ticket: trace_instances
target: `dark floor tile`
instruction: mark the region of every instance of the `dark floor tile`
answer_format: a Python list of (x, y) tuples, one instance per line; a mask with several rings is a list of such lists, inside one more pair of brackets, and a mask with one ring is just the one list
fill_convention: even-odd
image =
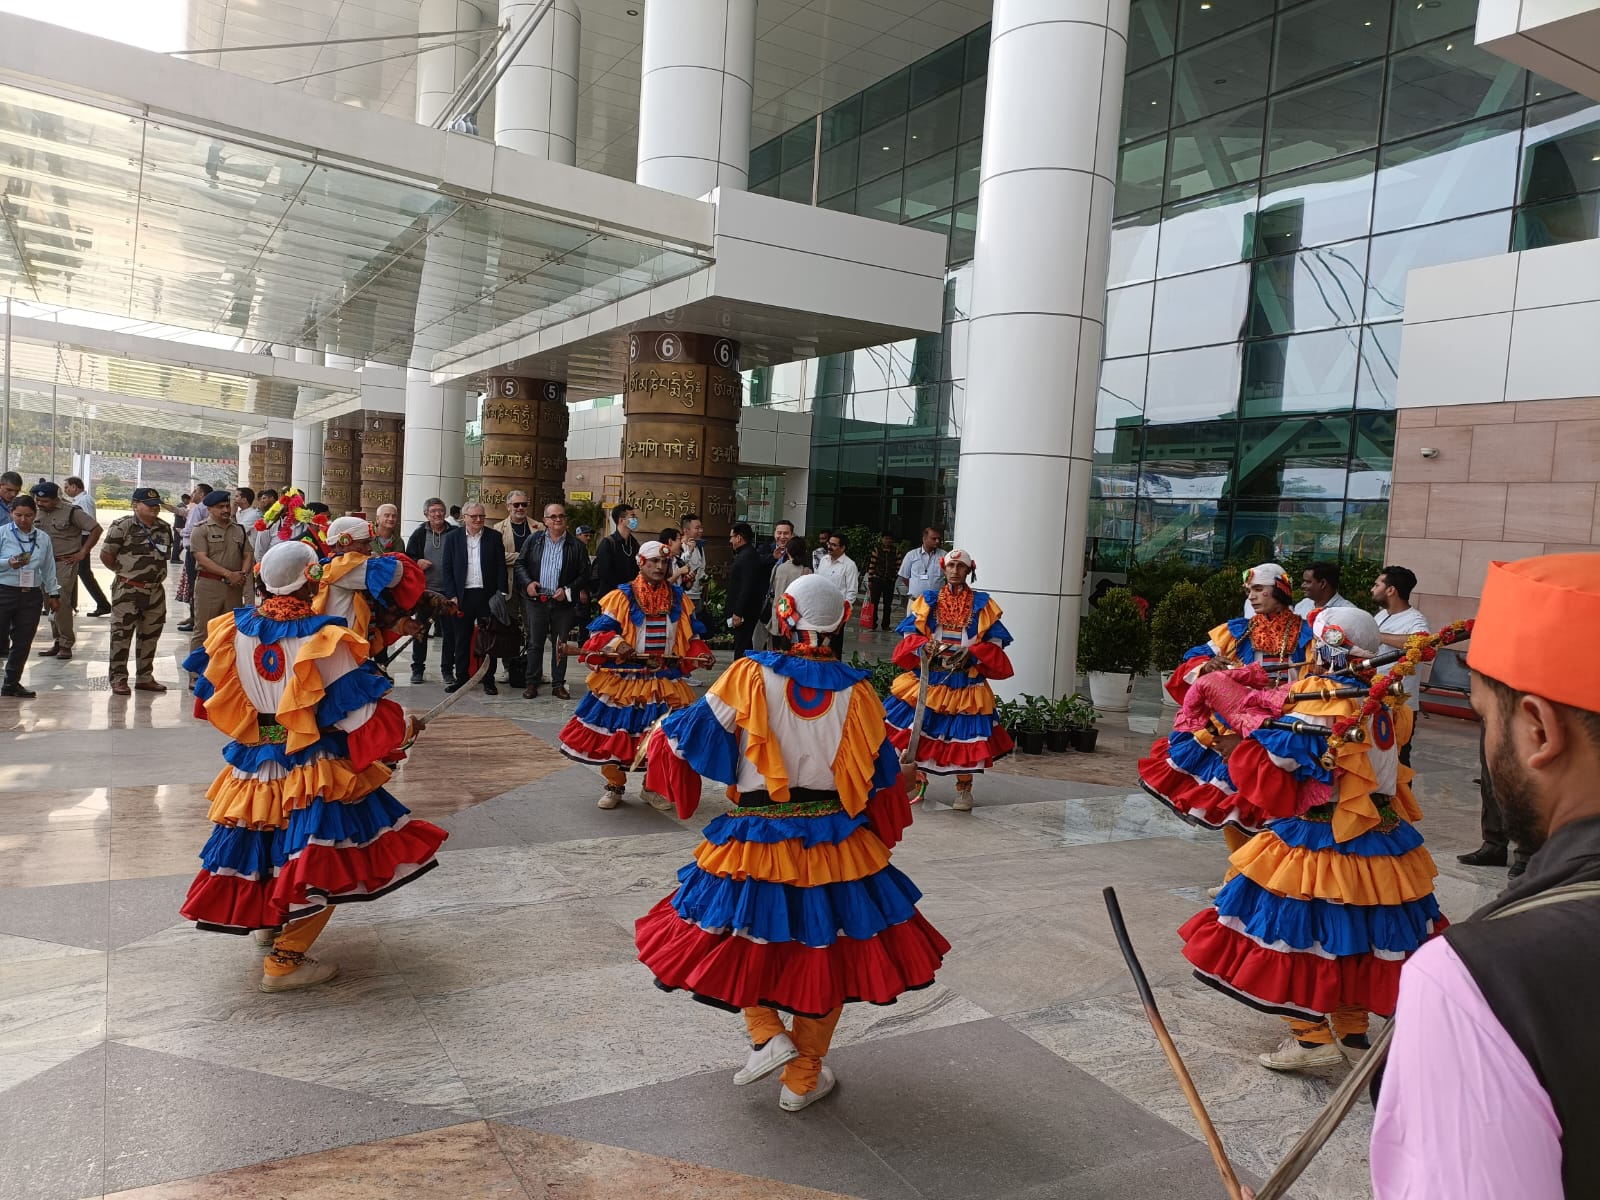
[[(108, 885), (110, 902), (110, 941), (113, 949), (133, 943), (184, 920), (180, 911), (194, 878), (193, 873), (136, 879), (114, 880)], [(199, 870), (198, 850), (209, 834), (210, 826), (199, 826), (196, 830), (196, 849), (195, 872)]]
[(0, 1094), (0, 1200), (72, 1200), (101, 1194), (103, 1190), (103, 1140), (106, 1092), (106, 1055), (103, 1047), (97, 1046)]
[(0, 889), (0, 932), (94, 950), (107, 950), (110, 934), (110, 884), (102, 881), (50, 886)]
[(600, 810), (596, 804), (604, 785), (598, 771), (577, 765), (553, 776), (509, 791), (477, 806), (475, 810), (515, 836), (515, 844), (545, 844), (586, 839), (662, 833), (681, 828), (677, 820), (646, 805), (638, 796), (642, 775), (630, 777), (627, 797), (618, 809)]

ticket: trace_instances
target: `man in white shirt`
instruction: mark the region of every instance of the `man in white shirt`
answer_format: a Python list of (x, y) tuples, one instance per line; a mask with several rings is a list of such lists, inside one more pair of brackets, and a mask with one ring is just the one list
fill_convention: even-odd
[(906, 585), (908, 606), (911, 599), (931, 590), (936, 590), (942, 585), (943, 579), (941, 542), (943, 531), (931, 525), (923, 530), (921, 544), (907, 553), (903, 559), (898, 574), (899, 580)]
[[(476, 623), (489, 617), (489, 597), (506, 590), (507, 571), (502, 541), (498, 534), (485, 535), (485, 510), (481, 503), (474, 501), (463, 507), (463, 524), (447, 534), (443, 545), (445, 594), (457, 602), (461, 615), (454, 620), (455, 654), (458, 676), (456, 684), (447, 686), (446, 691), (455, 691), (470, 675), (473, 634)], [(495, 679), (496, 662), (492, 654), (482, 682), (484, 692), (491, 695), (499, 694)]]
[[(1382, 642), (1387, 647), (1404, 649), (1409, 636), (1430, 631), (1426, 617), (1408, 602), (1417, 581), (1415, 574), (1407, 568), (1392, 565), (1384, 567), (1375, 580), (1371, 593), (1372, 600), (1379, 606), (1378, 625)], [(1415, 713), (1420, 710), (1418, 673), (1413, 673), (1404, 678), (1408, 706)], [(1400, 750), (1400, 761), (1409, 766), (1411, 744), (1409, 740)]]
[[(88, 616), (101, 617), (109, 615), (111, 604), (93, 574), (90, 560), (87, 556), (77, 567), (80, 586), (95, 600), (96, 607)], [(97, 523), (97, 509), (92, 495), (87, 491), (83, 480), (76, 476), (70, 476), (64, 481), (63, 490), (75, 506), (82, 509)]]
[(703, 593), (706, 564), (702, 545), (703, 525), (701, 518), (696, 513), (684, 513), (681, 528), (682, 534), (681, 548), (678, 557), (678, 566), (683, 571), (677, 580), (698, 607)]
[(1327, 562), (1314, 562), (1302, 571), (1302, 588), (1305, 598), (1294, 606), (1295, 613), (1306, 619), (1314, 610), (1337, 607), (1358, 607), (1338, 593), (1341, 574), (1339, 565)]
[[(860, 584), (858, 567), (845, 552), (845, 544), (841, 535), (829, 533), (824, 547), (826, 554), (820, 561), (815, 573), (833, 583), (852, 606), (857, 603)], [(842, 657), (844, 626), (836, 631), (826, 637), (836, 656)]]

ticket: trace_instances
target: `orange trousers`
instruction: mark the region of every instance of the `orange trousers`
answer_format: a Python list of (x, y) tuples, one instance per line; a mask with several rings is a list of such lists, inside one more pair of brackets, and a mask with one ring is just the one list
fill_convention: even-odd
[(622, 767), (616, 764), (605, 764), (599, 768), (608, 787), (620, 790), (626, 789), (627, 776)]
[(779, 1034), (789, 1034), (799, 1055), (787, 1064), (781, 1076), (782, 1084), (797, 1095), (808, 1094), (817, 1087), (823, 1059), (829, 1049), (834, 1030), (843, 1012), (842, 1005), (822, 1018), (792, 1017), (792, 1029), (785, 1027), (779, 1011), (769, 1007), (748, 1007), (742, 1010), (752, 1044), (763, 1044)]
[(1321, 1045), (1330, 1044), (1334, 1039), (1366, 1034), (1369, 1026), (1369, 1015), (1366, 1010), (1357, 1008), (1342, 1008), (1333, 1012), (1324, 1020), (1315, 1022), (1290, 1018), (1285, 1018), (1295, 1039), (1306, 1043)]
[(306, 957), (306, 953), (333, 915), (333, 906), (327, 906), (311, 916), (286, 924), (274, 941), (272, 952), (264, 958), (263, 967), (265, 974), (272, 976), (287, 975), (299, 967)]

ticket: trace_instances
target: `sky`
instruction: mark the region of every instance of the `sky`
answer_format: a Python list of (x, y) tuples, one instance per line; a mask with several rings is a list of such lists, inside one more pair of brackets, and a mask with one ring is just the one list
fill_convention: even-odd
[(0, 0), (0, 10), (61, 25), (150, 50), (165, 51), (185, 48), (185, 0)]

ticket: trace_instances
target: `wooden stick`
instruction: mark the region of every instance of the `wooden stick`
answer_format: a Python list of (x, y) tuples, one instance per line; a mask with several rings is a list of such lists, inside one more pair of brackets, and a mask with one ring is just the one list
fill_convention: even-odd
[(1159, 1013), (1152, 991), (1135, 952), (1113, 887), (1105, 887), (1103, 894), (1113, 929), (1120, 949), (1133, 978), (1147, 1018), (1152, 1027), (1204, 1136), (1229, 1200), (1243, 1200), (1241, 1188), (1222, 1142), (1180, 1055)]

